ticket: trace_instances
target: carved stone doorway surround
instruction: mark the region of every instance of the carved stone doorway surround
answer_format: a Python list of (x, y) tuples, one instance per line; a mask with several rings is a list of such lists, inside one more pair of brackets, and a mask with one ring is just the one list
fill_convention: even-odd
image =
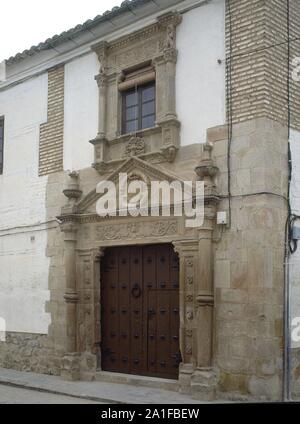
[[(180, 259), (180, 347), (182, 358), (179, 375), (180, 392), (191, 393), (197, 399), (210, 400), (214, 398), (217, 381), (212, 367), (213, 361), (213, 325), (214, 299), (213, 276), (213, 234), (218, 198), (213, 179), (217, 171), (210, 158), (211, 145), (203, 145), (203, 158), (195, 171), (199, 178), (204, 180), (205, 192), (204, 224), (199, 228), (186, 228), (185, 217), (120, 217), (102, 218), (95, 213), (95, 203), (99, 196), (94, 189), (77, 204), (80, 193), (77, 173), (70, 174), (69, 186), (64, 192), (70, 201), (62, 210), (62, 214), (59, 218), (64, 236), (64, 268), (66, 292), (64, 297), (66, 302), (65, 355), (62, 362), (62, 377), (66, 379), (93, 379), (100, 363), (101, 347), (101, 312), (100, 271), (101, 259), (106, 247), (172, 243)], [(123, 166), (126, 171), (147, 173), (149, 178), (153, 177), (154, 168), (133, 157)], [(167, 179), (168, 175), (154, 171), (163, 179)]]
[[(90, 248), (81, 248), (77, 238), (87, 231), (88, 226), (84, 225), (81, 230), (75, 223), (67, 222), (61, 225), (65, 236), (65, 266), (67, 287), (65, 296), (66, 306), (66, 354), (63, 360), (62, 377), (66, 379), (92, 379), (100, 363), (101, 347), (101, 327), (100, 318), (101, 314), (100, 271), (101, 258), (107, 246), (134, 245), (162, 243), (172, 243), (180, 259), (180, 348), (183, 362), (180, 366), (180, 373), (179, 380), (181, 393), (191, 393), (200, 399), (213, 399), (215, 387), (215, 380), (212, 368), (212, 353), (213, 313), (214, 299), (212, 281), (212, 226), (209, 222), (200, 230), (193, 231), (196, 238), (182, 238), (183, 223), (181, 219), (165, 220), (161, 218), (142, 220), (140, 227), (139, 220), (131, 217), (132, 223), (126, 218), (127, 223), (121, 223), (119, 219), (107, 230), (108, 224), (91, 223), (91, 231), (104, 237), (103, 242), (98, 242)], [(123, 235), (135, 228), (140, 228), (134, 233), (136, 238), (129, 241), (125, 239), (110, 239), (117, 233), (121, 233), (123, 228)], [(161, 235), (157, 238), (155, 233), (158, 227)], [(145, 232), (149, 232), (149, 238), (145, 237)], [(143, 240), (138, 238), (143, 234)]]

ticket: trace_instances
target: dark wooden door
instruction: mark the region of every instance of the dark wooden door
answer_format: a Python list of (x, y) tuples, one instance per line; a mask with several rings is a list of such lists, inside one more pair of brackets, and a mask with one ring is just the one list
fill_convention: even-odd
[(107, 371), (177, 379), (181, 356), (179, 350), (179, 260), (171, 245), (153, 245), (149, 246), (108, 248), (102, 261), (101, 272), (101, 315), (102, 339), (101, 346), (102, 370)]

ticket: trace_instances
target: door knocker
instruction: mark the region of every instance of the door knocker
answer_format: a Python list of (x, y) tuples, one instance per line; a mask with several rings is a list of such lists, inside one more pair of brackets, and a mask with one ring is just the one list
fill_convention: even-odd
[(138, 298), (141, 296), (142, 292), (140, 286), (137, 284), (135, 284), (132, 289), (131, 292), (132, 296), (137, 299)]

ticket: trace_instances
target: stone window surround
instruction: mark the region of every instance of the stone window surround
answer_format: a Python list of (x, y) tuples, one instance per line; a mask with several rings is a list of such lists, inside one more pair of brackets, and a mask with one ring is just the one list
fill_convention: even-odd
[[(156, 23), (135, 32), (110, 43), (103, 41), (91, 47), (93, 51), (97, 54), (100, 64), (99, 74), (95, 77), (99, 90), (99, 103), (98, 134), (90, 143), (94, 145), (94, 161), (93, 166), (101, 174), (111, 171), (114, 167), (120, 165), (128, 158), (128, 144), (132, 145), (135, 141), (139, 146), (144, 145), (143, 149), (139, 148), (139, 157), (152, 163), (173, 162), (180, 145), (179, 137), (180, 127), (176, 112), (175, 89), (176, 65), (178, 53), (176, 46), (176, 28), (181, 23), (182, 17), (178, 12), (171, 12), (159, 16)], [(121, 134), (122, 102), (122, 95), (118, 88), (124, 77), (124, 72), (146, 64), (153, 66), (155, 72), (156, 90), (156, 126), (152, 128), (141, 130), (131, 134)], [(132, 152), (129, 156), (136, 156), (136, 150), (133, 145)]]

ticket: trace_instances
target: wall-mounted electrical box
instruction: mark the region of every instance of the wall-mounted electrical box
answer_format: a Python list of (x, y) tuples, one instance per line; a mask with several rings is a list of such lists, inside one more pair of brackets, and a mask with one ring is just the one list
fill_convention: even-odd
[(296, 226), (294, 226), (293, 229), (293, 240), (300, 240), (300, 227)]
[(220, 225), (227, 225), (228, 221), (227, 223), (227, 212), (223, 211), (221, 211), (217, 213), (217, 224)]

